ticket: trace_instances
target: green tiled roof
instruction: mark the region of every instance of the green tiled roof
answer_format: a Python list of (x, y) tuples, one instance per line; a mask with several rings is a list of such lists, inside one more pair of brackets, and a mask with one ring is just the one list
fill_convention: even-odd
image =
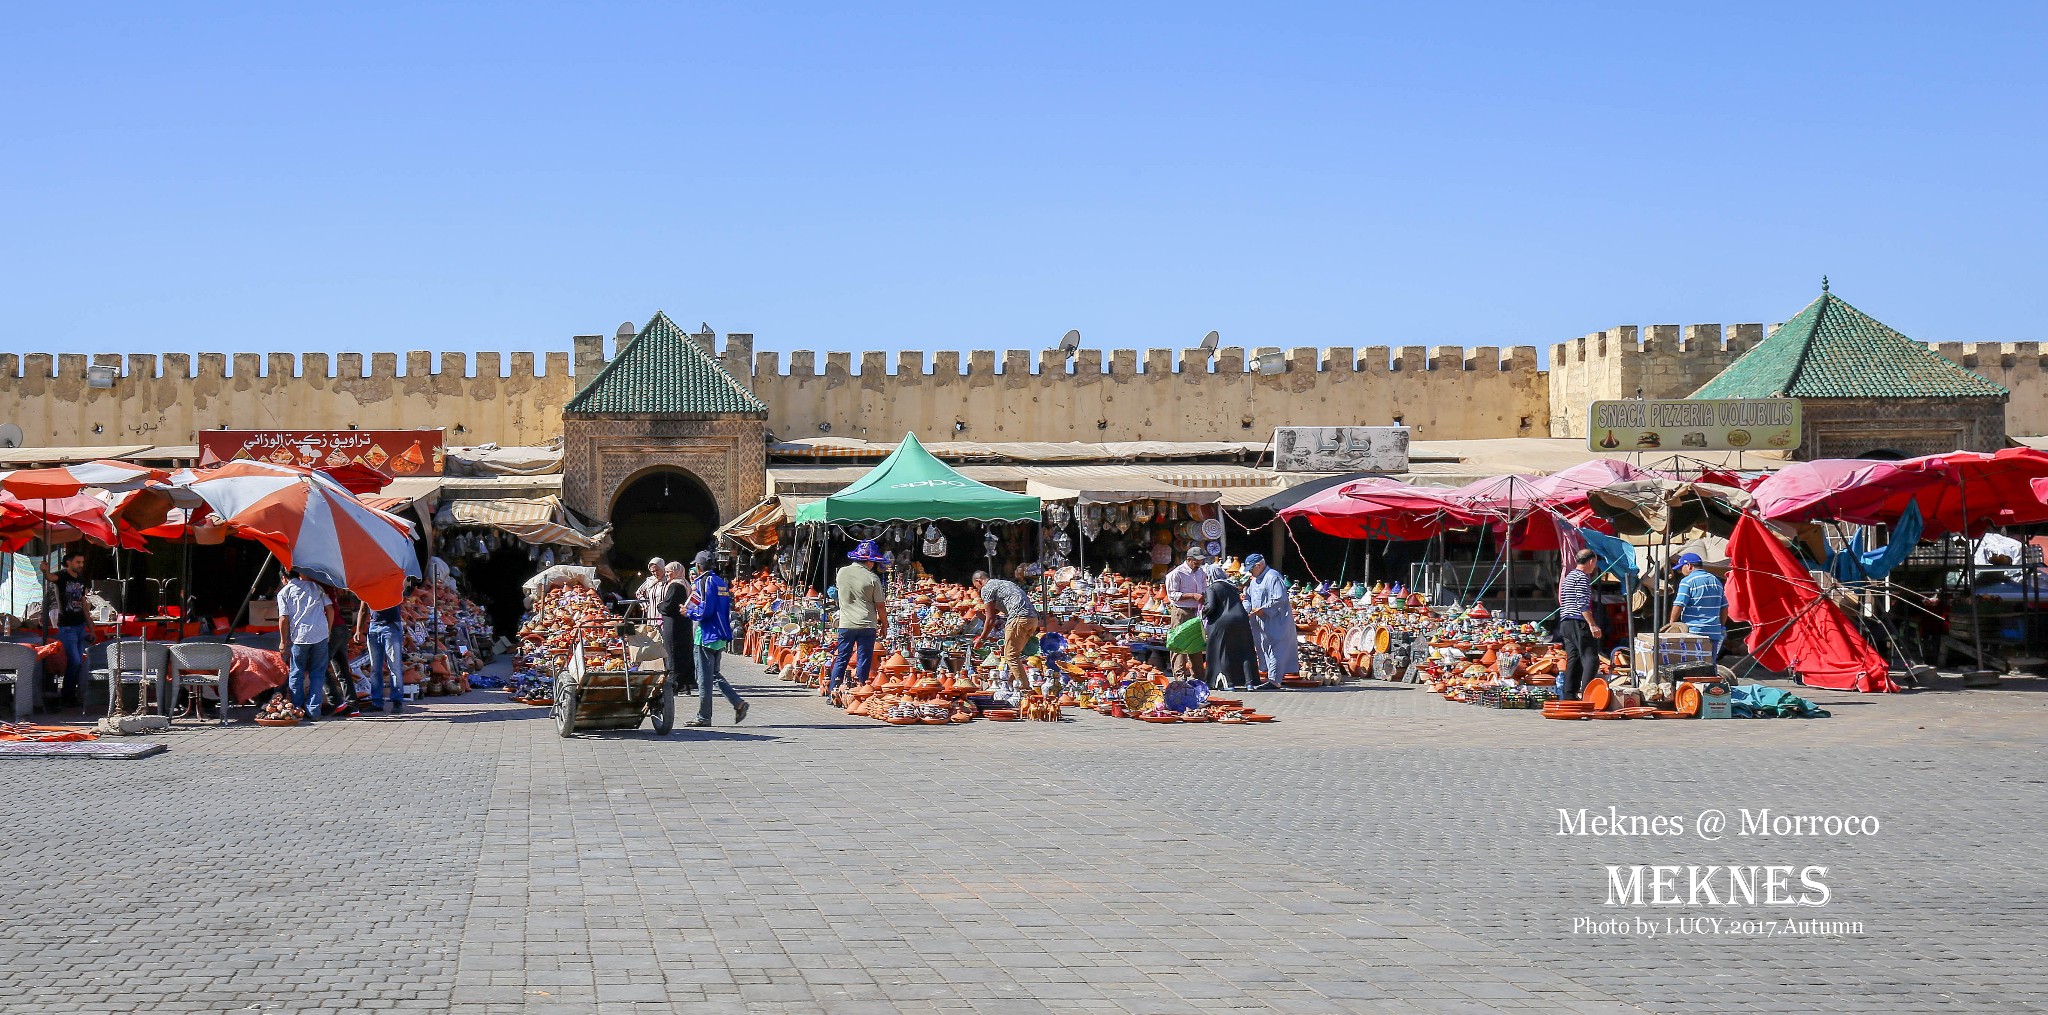
[(662, 312), (657, 312), (651, 320), (579, 394), (572, 398), (563, 411), (574, 414), (734, 414), (766, 417), (767, 406), (723, 369), (709, 353)]
[(1822, 295), (1693, 394), (1697, 398), (1753, 398), (1785, 396), (1807, 398), (2004, 398), (2008, 390), (1946, 359), (1926, 345), (1906, 337), (1828, 292), (1824, 283)]

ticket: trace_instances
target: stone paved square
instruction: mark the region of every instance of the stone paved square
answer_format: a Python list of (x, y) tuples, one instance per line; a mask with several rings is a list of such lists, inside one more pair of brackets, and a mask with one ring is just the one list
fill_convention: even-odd
[[(1377, 684), (1271, 695), (1281, 721), (1261, 728), (1160, 728), (1083, 713), (1069, 722), (894, 728), (852, 718), (743, 662), (728, 663), (757, 707), (745, 726), (557, 738), (542, 713), (488, 693), (435, 701), (411, 717), (333, 722), (295, 730), (181, 725), (154, 760), (8, 762), (0, 891), (12, 924), (0, 941), (0, 1012), (270, 1011), (983, 1013), (2017, 1011), (2048, 1005), (2048, 979), (2035, 971), (2048, 884), (2033, 858), (2048, 822), (2039, 682), (1885, 697), (1817, 693), (1836, 718), (1812, 721), (1561, 723), (1445, 702), (1413, 687)], [(1826, 866), (1829, 904), (1810, 908), (1605, 906), (1608, 864)], [(1705, 809), (1878, 816), (1876, 836), (1560, 837), (1558, 809), (1696, 818)], [(1574, 919), (1664, 922), (1666, 916), (1820, 920), (1860, 928), (1809, 935), (1574, 933)]]

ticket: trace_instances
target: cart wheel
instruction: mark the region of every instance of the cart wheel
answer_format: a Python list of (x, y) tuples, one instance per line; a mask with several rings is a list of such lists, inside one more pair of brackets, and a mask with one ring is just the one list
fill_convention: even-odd
[(575, 689), (558, 687), (554, 699), (554, 718), (559, 735), (564, 739), (573, 737), (578, 694)]
[(669, 736), (674, 724), (676, 695), (673, 680), (664, 673), (658, 704), (652, 711), (653, 719), (653, 728), (658, 735)]

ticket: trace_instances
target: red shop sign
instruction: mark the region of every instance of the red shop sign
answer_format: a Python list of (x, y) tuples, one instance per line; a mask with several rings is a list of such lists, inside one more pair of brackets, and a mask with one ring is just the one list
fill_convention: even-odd
[(209, 430), (198, 432), (199, 466), (208, 467), (242, 459), (320, 469), (336, 469), (355, 464), (396, 476), (441, 476), (444, 469), (443, 430), (437, 429), (408, 430)]

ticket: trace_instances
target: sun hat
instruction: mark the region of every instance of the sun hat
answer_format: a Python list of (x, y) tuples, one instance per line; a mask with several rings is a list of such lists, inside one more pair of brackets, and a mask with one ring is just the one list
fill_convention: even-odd
[(861, 541), (848, 555), (849, 559), (877, 563), (885, 563), (886, 559), (880, 550), (877, 541), (872, 539)]

